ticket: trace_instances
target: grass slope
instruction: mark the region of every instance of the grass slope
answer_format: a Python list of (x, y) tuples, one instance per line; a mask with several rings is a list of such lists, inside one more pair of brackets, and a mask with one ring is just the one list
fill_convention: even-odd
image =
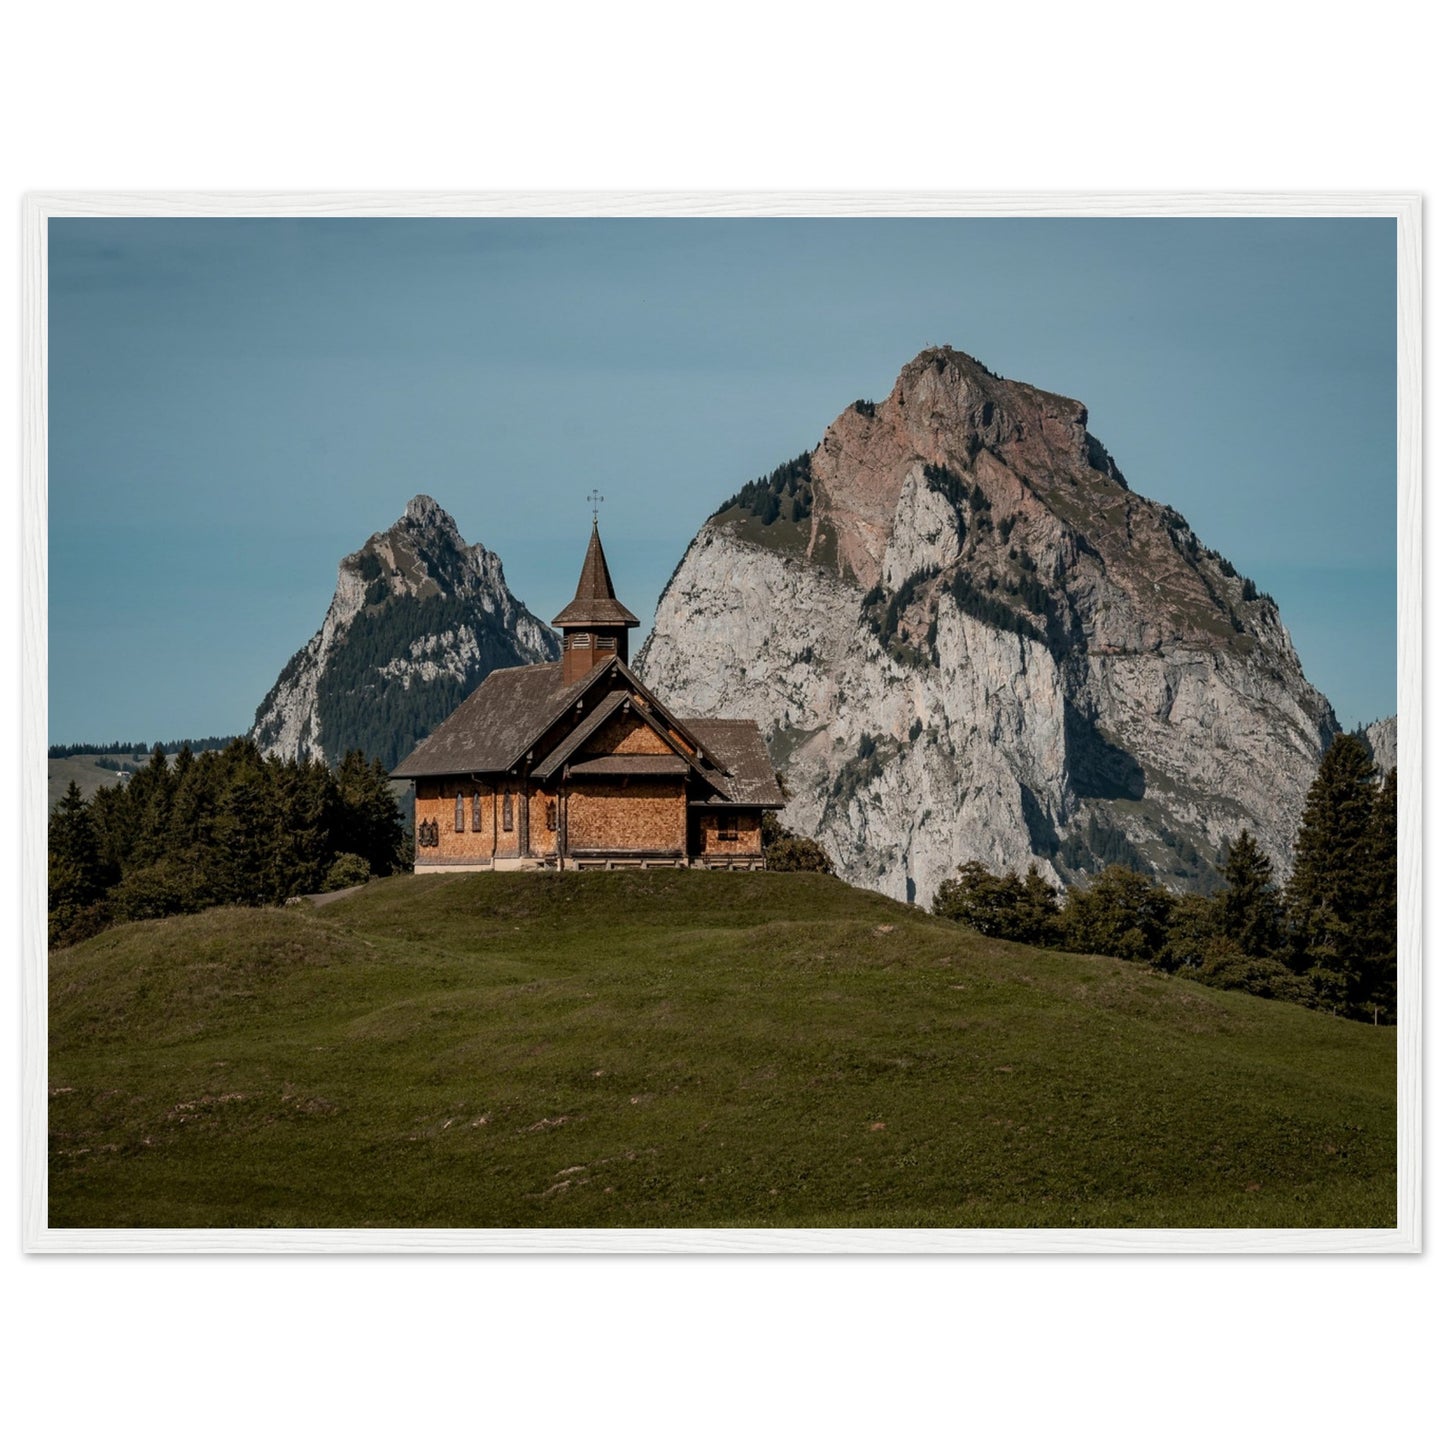
[(1138, 965), (995, 943), (886, 899), (816, 875), (666, 873), (395, 878), (320, 909), (228, 910), (115, 929), (51, 959), (51, 1226), (179, 1226), (1161, 1226), (1388, 1227), (1394, 1224), (1394, 1032), (1159, 976)]
[(129, 758), (128, 754), (79, 754), (61, 758), (47, 758), (47, 773), (48, 808), (51, 812), (64, 795), (72, 781), (76, 782), (84, 799), (88, 801), (103, 787), (112, 787), (119, 781), (115, 770), (99, 768), (98, 763), (102, 758), (116, 757)]

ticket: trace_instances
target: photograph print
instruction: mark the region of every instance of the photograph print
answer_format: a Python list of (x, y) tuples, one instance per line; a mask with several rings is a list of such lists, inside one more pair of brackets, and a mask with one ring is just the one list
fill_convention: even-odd
[(1205, 1248), (1246, 1231), (1389, 1241), (1400, 1228), (1399, 1062), (1419, 969), (1397, 942), (1397, 648), (1400, 296), (1399, 208), (1284, 215), (108, 215), (58, 209), (45, 222), (47, 855), (44, 1248), (113, 1239), (306, 1244), (353, 1230), (404, 1248), (412, 1230), (461, 1248), (776, 1247), (1031, 1247), (991, 1231)]

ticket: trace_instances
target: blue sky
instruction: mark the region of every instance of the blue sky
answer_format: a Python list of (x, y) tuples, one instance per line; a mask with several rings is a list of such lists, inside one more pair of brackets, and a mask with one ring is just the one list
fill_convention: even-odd
[(1395, 240), (1392, 220), (194, 220), (52, 220), (49, 275), (50, 741), (107, 741), (243, 731), (285, 661), (321, 623), (340, 560), (426, 491), (454, 515), (464, 536), (500, 553), (512, 591), (546, 620), (571, 597), (591, 520), (585, 493), (601, 488), (603, 536), (620, 595), (647, 627), (657, 596), (698, 525), (739, 484), (813, 445), (852, 399), (886, 395), (902, 365), (927, 345), (954, 344), (1002, 374), (1078, 398), (1135, 490), (1178, 507), (1204, 539), (1275, 596), (1309, 675), (1347, 726), (1395, 712)]

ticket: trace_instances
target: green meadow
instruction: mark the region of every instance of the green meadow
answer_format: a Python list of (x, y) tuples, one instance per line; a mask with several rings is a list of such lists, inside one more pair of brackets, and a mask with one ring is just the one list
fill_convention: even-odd
[(319, 908), (229, 909), (116, 928), (50, 958), (49, 1224), (53, 1227), (1392, 1227), (1395, 1222), (1395, 1033), (1281, 1003), (1207, 989), (1136, 964), (1005, 944), (821, 875), (671, 872), (394, 877)]

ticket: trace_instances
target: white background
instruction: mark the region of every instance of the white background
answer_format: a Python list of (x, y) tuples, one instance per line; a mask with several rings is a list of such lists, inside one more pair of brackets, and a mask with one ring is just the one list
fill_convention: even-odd
[[(1437, 52), (1405, 3), (1297, 6), (1222, 0), (1198, 9), (1117, 3), (973, 6), (924, 0), (902, 7), (735, 2), (711, 11), (674, 4), (547, 5), (71, 4), (32, 7), (9, 24), (0, 85), (5, 204), (7, 432), (18, 471), (18, 201), (25, 189), (827, 188), (832, 189), (1406, 189), (1426, 192), (1427, 306), (1436, 251), (1429, 209), (1439, 176)], [(1428, 1069), (1425, 1258), (1030, 1259), (26, 1258), (19, 1253), (18, 1047), (9, 1073), (15, 1099), (2, 1114), (4, 1411), (18, 1440), (720, 1439), (1333, 1440), (1420, 1438), (1438, 1429), (1441, 1283), (1428, 1169), (1439, 1071)], [(18, 953), (18, 695), (3, 707), (9, 822), (0, 834), (7, 963)], [(19, 678), (19, 500), (6, 517), (10, 562), (3, 675)], [(19, 1041), (17, 970), (2, 998), (6, 1041)], [(1427, 679), (1439, 599), (1427, 591)], [(1432, 775), (1426, 819), (1439, 817)]]

